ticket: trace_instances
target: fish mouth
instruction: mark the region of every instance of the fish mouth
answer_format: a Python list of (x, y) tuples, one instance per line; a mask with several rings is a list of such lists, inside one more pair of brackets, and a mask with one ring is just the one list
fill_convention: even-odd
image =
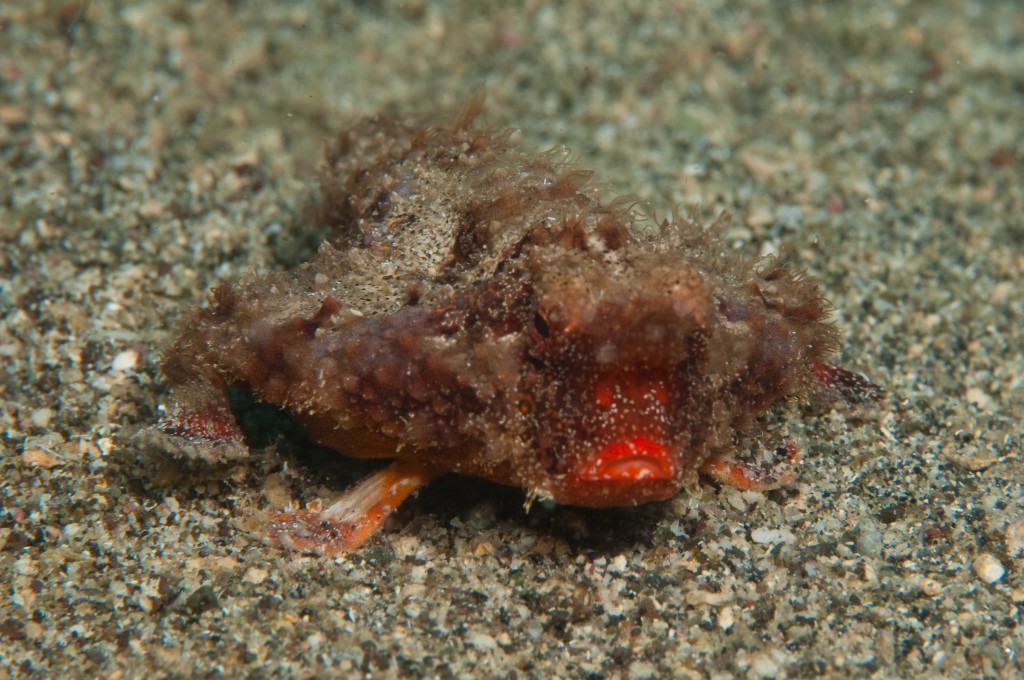
[(627, 440), (617, 441), (607, 446), (599, 452), (597, 456), (579, 471), (576, 476), (581, 480), (595, 482), (652, 482), (672, 480), (676, 474), (676, 465), (668, 450), (661, 444), (642, 436), (637, 436)]

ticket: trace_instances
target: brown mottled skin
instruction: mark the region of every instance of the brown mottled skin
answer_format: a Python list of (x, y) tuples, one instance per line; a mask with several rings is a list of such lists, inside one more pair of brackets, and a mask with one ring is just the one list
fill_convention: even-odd
[(830, 309), (814, 281), (774, 260), (752, 261), (730, 254), (712, 229), (683, 218), (638, 231), (633, 214), (622, 203), (601, 202), (587, 175), (567, 166), (553, 154), (532, 157), (514, 150), (508, 134), (472, 128), (477, 106), (470, 104), (450, 126), (426, 127), (391, 117), (372, 118), (339, 135), (322, 172), (318, 216), (334, 230), (313, 259), (296, 271), (256, 277), (216, 290), (210, 303), (187, 318), (164, 358), (164, 369), (174, 389), (176, 414), (208, 414), (215, 430), (225, 425), (224, 386), (241, 386), (285, 411), (317, 441), (350, 456), (416, 460), (435, 472), (456, 471), (524, 488), (533, 497), (589, 506), (629, 505), (668, 497), (696, 482), (697, 472), (710, 458), (728, 453), (733, 436), (779, 400), (809, 396), (820, 378), (814, 371), (836, 347), (836, 329), (825, 319)]

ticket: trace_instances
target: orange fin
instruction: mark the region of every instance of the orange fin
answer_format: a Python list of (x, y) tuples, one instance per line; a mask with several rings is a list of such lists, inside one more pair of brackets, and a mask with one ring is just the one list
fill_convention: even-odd
[(730, 458), (716, 456), (708, 459), (701, 467), (701, 471), (721, 483), (743, 490), (767, 490), (787, 485), (795, 478), (796, 468), (801, 458), (800, 448), (788, 442), (783, 446), (789, 457), (785, 462), (768, 465), (759, 465)]
[(301, 511), (273, 515), (269, 522), (268, 533), (270, 540), (293, 549), (329, 555), (336, 554), (357, 548), (376, 532), (390, 514), (411, 494), (443, 473), (437, 468), (413, 461), (399, 460), (367, 477), (348, 490), (333, 504), (321, 512)]

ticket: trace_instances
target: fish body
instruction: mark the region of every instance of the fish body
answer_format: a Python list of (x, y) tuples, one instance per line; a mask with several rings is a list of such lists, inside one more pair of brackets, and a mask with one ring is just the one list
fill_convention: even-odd
[[(347, 549), (365, 539), (404, 495), (390, 493), (391, 487), (412, 490), (443, 473), (457, 472), (523, 488), (530, 497), (583, 506), (625, 506), (668, 498), (696, 484), (698, 470), (721, 471), (734, 437), (780, 400), (810, 397), (824, 382), (854, 381), (855, 375), (825, 363), (837, 345), (837, 328), (827, 319), (831, 308), (814, 280), (774, 259), (755, 260), (736, 255), (721, 242), (717, 229), (683, 217), (638, 227), (636, 214), (622, 201), (604, 201), (589, 177), (555, 154), (527, 155), (515, 149), (511, 134), (474, 128), (477, 104), (470, 104), (451, 125), (426, 126), (395, 117), (373, 117), (343, 132), (327, 153), (315, 213), (330, 232), (313, 259), (296, 270), (258, 276), (215, 290), (209, 303), (186, 318), (162, 361), (175, 398), (163, 429), (178, 435), (241, 440), (226, 404), (226, 388), (240, 387), (283, 410), (317, 442), (349, 456), (395, 459), (395, 466), (348, 492), (328, 519), (342, 525), (366, 525), (355, 541), (348, 532), (338, 544)], [(284, 518), (279, 532), (297, 535), (301, 523)], [(882, 393), (867, 380), (857, 394)], [(733, 470), (725, 478), (757, 481)]]

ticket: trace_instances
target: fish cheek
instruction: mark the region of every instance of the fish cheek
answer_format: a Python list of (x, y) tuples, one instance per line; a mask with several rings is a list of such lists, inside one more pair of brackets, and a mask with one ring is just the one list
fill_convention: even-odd
[(567, 427), (566, 405), (572, 402), (572, 398), (567, 399), (565, 392), (567, 386), (565, 368), (550, 360), (532, 356), (533, 343), (525, 350), (530, 358), (522, 363), (520, 379), (511, 400), (506, 429), (514, 432), (516, 439), (515, 449), (511, 454), (521, 487), (535, 489), (548, 489), (552, 480), (563, 475), (570, 464), (565, 458)]

